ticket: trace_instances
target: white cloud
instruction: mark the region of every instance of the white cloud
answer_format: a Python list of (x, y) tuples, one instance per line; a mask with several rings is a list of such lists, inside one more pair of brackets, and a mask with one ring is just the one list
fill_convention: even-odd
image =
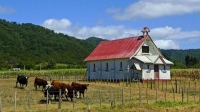
[(54, 30), (56, 32), (62, 32), (66, 31), (69, 26), (70, 28), (71, 22), (67, 19), (63, 19), (59, 20), (53, 19), (47, 19), (49, 20), (45, 20), (43, 24), (41, 26)]
[(0, 6), (0, 13), (14, 13), (16, 11), (14, 9), (6, 7)]
[[(60, 20), (52, 19), (48, 19), (41, 25), (43, 26), (53, 30), (56, 32), (58, 32), (63, 33), (68, 35), (73, 36), (80, 39), (85, 39), (93, 36), (101, 38), (110, 40), (123, 38), (127, 37), (134, 36), (142, 35), (141, 30), (142, 29), (134, 29), (126, 28), (126, 27), (122, 25), (116, 26), (102, 26), (86, 27), (88, 26), (80, 27), (79, 25), (71, 26), (70, 27), (71, 23), (69, 20), (65, 19)], [(179, 49), (180, 47), (180, 45), (179, 44), (184, 42), (187, 40), (188, 43), (193, 43), (196, 41), (200, 41), (200, 39), (196, 39), (199, 37), (200, 37), (200, 31), (182, 31), (182, 29), (180, 28), (175, 28), (168, 26), (164, 26), (166, 27), (150, 28), (150, 32), (149, 34), (154, 41), (157, 46), (158, 47), (164, 49)]]
[(80, 38), (84, 39), (89, 37), (94, 36), (106, 39), (112, 39), (117, 37), (121, 35), (122, 35), (122, 31), (124, 28), (124, 26), (105, 26), (107, 27), (99, 26), (91, 27), (91, 28), (84, 26), (86, 27), (83, 27), (75, 31), (72, 31), (71, 34), (72, 35), (77, 37)]
[(128, 20), (140, 18), (155, 18), (163, 16), (176, 15), (192, 13), (196, 12), (200, 12), (200, 1), (198, 0), (140, 0), (140, 1), (133, 3), (123, 10), (112, 8), (107, 10), (108, 13), (112, 13), (114, 17), (115, 18), (121, 20)]
[(180, 49), (179, 45), (172, 40), (155, 40), (154, 42), (158, 48), (165, 49)]
[(180, 39), (178, 40), (182, 39), (187, 38), (199, 37), (200, 35), (200, 31), (182, 31), (181, 28), (174, 28), (167, 26), (165, 27), (161, 27), (152, 29), (150, 33), (153, 38), (154, 36), (154, 39)]

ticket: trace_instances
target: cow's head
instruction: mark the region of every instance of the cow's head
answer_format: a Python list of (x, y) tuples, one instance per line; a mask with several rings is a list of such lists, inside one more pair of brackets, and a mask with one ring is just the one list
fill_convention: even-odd
[(47, 95), (47, 90), (48, 90), (53, 87), (55, 86), (49, 84), (47, 85), (46, 86), (43, 90), (45, 98)]
[(83, 89), (86, 90), (88, 89), (86, 88), (90, 85), (88, 84), (83, 84)]
[(28, 76), (27, 76), (25, 77), (26, 81), (27, 83), (29, 78)]

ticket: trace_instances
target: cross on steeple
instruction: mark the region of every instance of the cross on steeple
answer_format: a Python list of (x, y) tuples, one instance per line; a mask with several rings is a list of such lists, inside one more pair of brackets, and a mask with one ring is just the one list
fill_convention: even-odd
[(150, 33), (150, 31), (148, 27), (144, 27), (141, 31), (143, 33), (143, 37), (146, 32), (147, 36), (149, 31)]

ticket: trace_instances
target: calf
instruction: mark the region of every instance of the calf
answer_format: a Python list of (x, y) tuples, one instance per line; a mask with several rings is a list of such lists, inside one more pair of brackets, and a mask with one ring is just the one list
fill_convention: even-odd
[(17, 87), (17, 83), (20, 83), (20, 87), (23, 87), (25, 84), (27, 88), (28, 82), (29, 77), (21, 75), (18, 75), (16, 83), (16, 87)]
[(89, 85), (90, 84), (82, 84), (74, 82), (72, 82), (71, 86), (73, 86), (78, 92), (79, 90), (80, 96), (80, 98), (82, 93), (84, 98), (84, 93), (87, 88)]
[(35, 90), (37, 90), (37, 86), (39, 86), (39, 89), (41, 85), (43, 87), (42, 90), (47, 86), (45, 85), (48, 85), (47, 81), (43, 79), (36, 77), (34, 83)]

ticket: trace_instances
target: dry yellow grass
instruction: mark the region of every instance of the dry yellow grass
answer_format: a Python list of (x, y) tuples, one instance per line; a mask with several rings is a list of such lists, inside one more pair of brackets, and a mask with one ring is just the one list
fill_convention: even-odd
[[(91, 112), (123, 112), (152, 111), (152, 112), (159, 111), (165, 112), (186, 111), (200, 111), (199, 102), (199, 89), (200, 81), (191, 81), (188, 79), (181, 79), (177, 78), (178, 80), (178, 84), (177, 89), (178, 93), (175, 93), (175, 103), (172, 89), (172, 85), (175, 89), (175, 82), (173, 81), (167, 83), (167, 89), (166, 87), (166, 82), (152, 83), (152, 90), (151, 88), (151, 84), (149, 81), (147, 89), (147, 83), (141, 84), (143, 83), (136, 83), (128, 84), (127, 88), (125, 83), (119, 83), (96, 82), (92, 82), (78, 81), (81, 83), (88, 83), (90, 84), (84, 98), (79, 99), (75, 99), (74, 103), (69, 101), (62, 101), (61, 108), (62, 109), (58, 109), (58, 102), (56, 101), (51, 103), (47, 105), (45, 98), (42, 92), (41, 93), (41, 88), (36, 91), (34, 89), (33, 83), (35, 77), (30, 77), (28, 87), (23, 89), (15, 88), (16, 81), (16, 77), (11, 77), (7, 79), (5, 78), (0, 78), (0, 96), (2, 104), (2, 112), (15, 112), (13, 111), (21, 112), (31, 111), (32, 112), (43, 112), (47, 110), (51, 112), (64, 112), (68, 111), (79, 112), (86, 112), (89, 105)], [(15, 111), (14, 94), (16, 90), (17, 101), (16, 109)], [(184, 95), (184, 100), (182, 103), (182, 96), (181, 92), (182, 88), (185, 90)], [(122, 91), (124, 91), (124, 104), (122, 104)], [(65, 79), (63, 82), (67, 83), (71, 83), (73, 81)], [(194, 88), (196, 84), (196, 96), (194, 97), (195, 92)], [(190, 90), (187, 96), (187, 91), (190, 85)], [(157, 102), (156, 104), (156, 88), (157, 90)], [(165, 98), (165, 88), (166, 90), (166, 101)], [(141, 90), (141, 99), (139, 94)], [(101, 107), (100, 104), (100, 97), (101, 99)], [(111, 105), (111, 99), (112, 101), (112, 108)], [(145, 93), (148, 92), (148, 94)]]

